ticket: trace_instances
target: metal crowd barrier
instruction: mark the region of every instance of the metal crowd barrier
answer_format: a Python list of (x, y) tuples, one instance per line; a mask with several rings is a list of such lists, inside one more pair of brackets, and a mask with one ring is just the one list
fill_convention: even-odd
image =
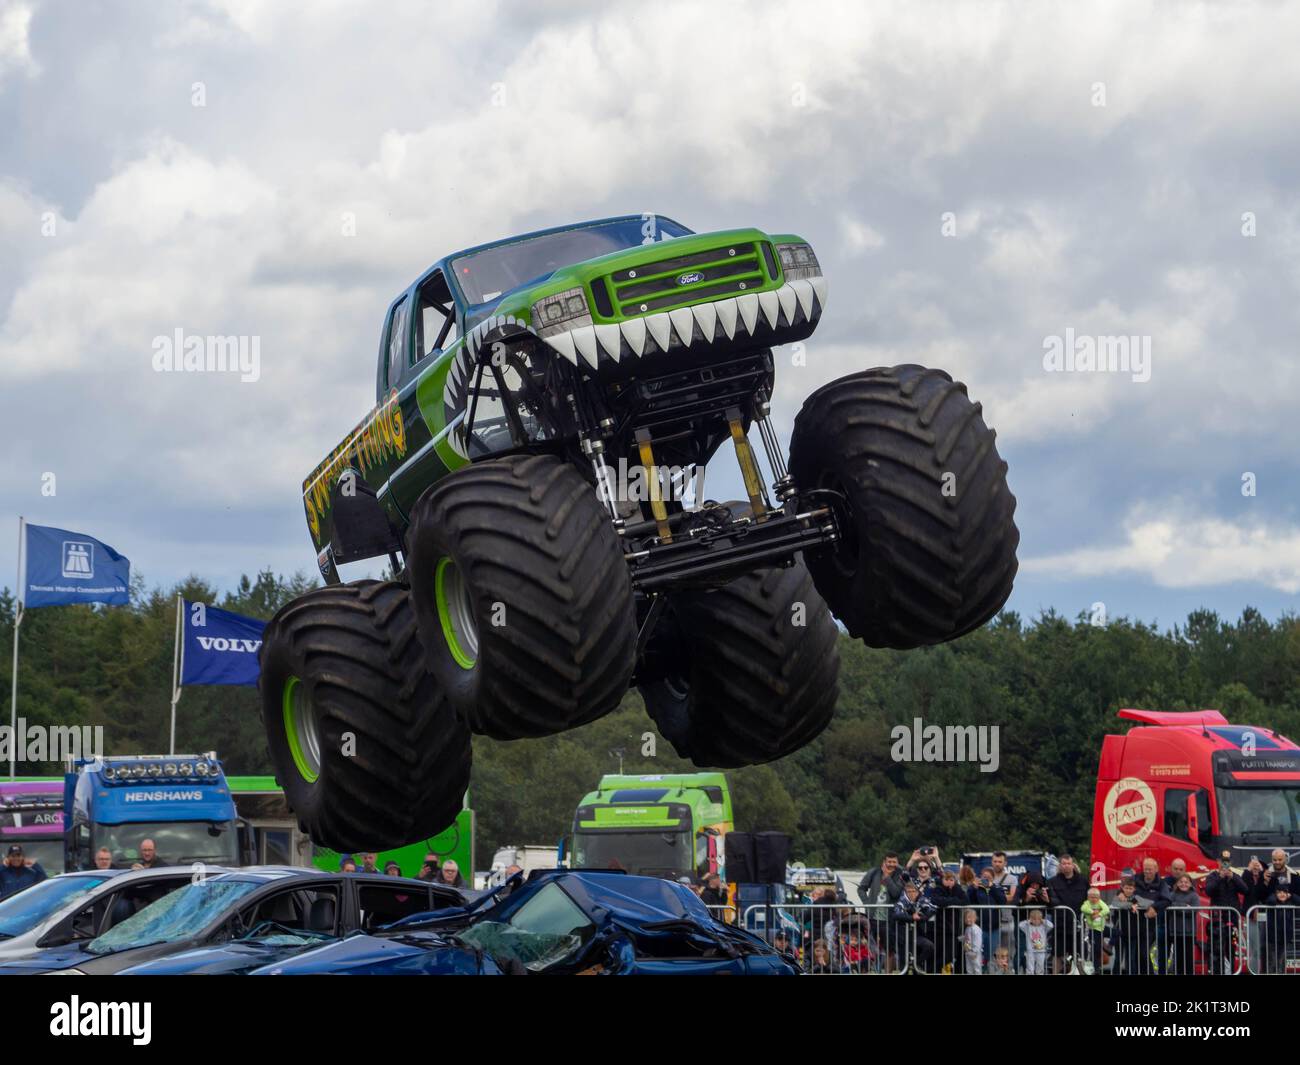
[(794, 955), (806, 973), (820, 974), (891, 975), (906, 973), (968, 975), (1187, 975), (1300, 971), (1300, 907), (1290, 907), (1279, 917), (1276, 907), (1253, 907), (1245, 917), (1233, 907), (1168, 907), (1155, 917), (1114, 906), (1102, 930), (1093, 930), (1080, 912), (1064, 907), (1043, 907), (1035, 919), (1032, 907), (959, 904), (941, 908), (925, 920), (900, 921), (889, 906), (793, 903), (748, 905), (741, 913), (731, 906), (709, 906), (718, 918), (741, 926)]
[(1300, 905), (1252, 905), (1245, 915), (1247, 968), (1252, 975), (1280, 975), (1300, 973), (1300, 920)]

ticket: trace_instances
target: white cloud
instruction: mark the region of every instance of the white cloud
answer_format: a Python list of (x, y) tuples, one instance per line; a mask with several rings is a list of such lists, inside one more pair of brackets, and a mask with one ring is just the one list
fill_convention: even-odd
[(1290, 594), (1300, 593), (1300, 526), (1269, 525), (1257, 520), (1172, 516), (1136, 516), (1124, 527), (1121, 543), (1084, 547), (1059, 554), (1023, 559), (1021, 571), (1058, 580), (1136, 575), (1164, 588), (1193, 588), (1243, 582), (1256, 583)]
[(4, 0), (0, 5), (0, 83), (9, 73), (18, 72), (33, 75), (39, 72), (39, 67), (32, 57), (29, 40), (29, 31), (35, 4)]

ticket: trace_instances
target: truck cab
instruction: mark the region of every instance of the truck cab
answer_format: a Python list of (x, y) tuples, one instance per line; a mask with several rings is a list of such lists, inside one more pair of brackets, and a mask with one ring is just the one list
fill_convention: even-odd
[(1175, 858), (1182, 858), (1193, 875), (1214, 870), (1222, 850), (1231, 852), (1231, 865), (1239, 870), (1257, 856), (1265, 865), (1273, 848), (1285, 849), (1291, 864), (1300, 852), (1300, 746), (1268, 728), (1230, 724), (1219, 711), (1167, 712), (1121, 708), (1119, 718), (1139, 723), (1125, 734), (1104, 737), (1097, 780), (1092, 839), (1092, 882), (1112, 888), (1126, 870), (1138, 871), (1147, 857), (1155, 858), (1164, 872)]
[(576, 812), (573, 826), (571, 867), (590, 869), (621, 869), (629, 873), (675, 879), (681, 876), (703, 877), (723, 870), (725, 834), (734, 828), (730, 795), (724, 774), (716, 773), (666, 775), (603, 775), (596, 791), (585, 795)]
[(142, 860), (141, 846), (146, 839), (154, 842), (156, 865), (240, 865), (243, 851), (236, 811), (221, 764), (213, 752), (203, 755), (140, 755), (76, 761), (64, 780), (66, 869), (93, 869), (97, 851), (106, 847), (111, 852), (113, 867), (128, 867)]
[(17, 844), (23, 848), (25, 856), (37, 862), (47, 874), (52, 876), (64, 872), (63, 788), (56, 780), (0, 781), (0, 848), (7, 852), (9, 846)]

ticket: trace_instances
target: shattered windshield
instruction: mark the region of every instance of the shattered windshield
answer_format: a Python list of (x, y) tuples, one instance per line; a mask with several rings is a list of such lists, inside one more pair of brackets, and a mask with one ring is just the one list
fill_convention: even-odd
[(181, 940), (200, 932), (231, 904), (262, 886), (260, 881), (236, 880), (205, 880), (186, 885), (148, 906), (89, 943), (87, 949), (90, 953), (100, 955), (151, 944)]
[(464, 943), (480, 949), (501, 963), (503, 959), (517, 961), (531, 972), (539, 972), (576, 955), (595, 932), (595, 925), (559, 885), (552, 883), (542, 888), (506, 922), (482, 920), (457, 937)]

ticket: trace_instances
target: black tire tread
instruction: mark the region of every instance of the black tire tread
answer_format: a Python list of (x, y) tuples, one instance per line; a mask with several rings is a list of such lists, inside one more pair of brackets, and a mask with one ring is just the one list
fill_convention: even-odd
[[(515, 455), (474, 463), (433, 484), (413, 508), (409, 541), (411, 572), (431, 573), (438, 560), (431, 543), (456, 544), (457, 563), (476, 598), (476, 615), (488, 618), (492, 602), (507, 605), (504, 626), (479, 625), (479, 653), (476, 668), (483, 671), (473, 704), (458, 707), (473, 731), (501, 739), (542, 736), (580, 726), (612, 710), (626, 691), (635, 661), (636, 631), (629, 571), (613, 528), (593, 489), (573, 467), (549, 455)], [(443, 638), (429, 581), (414, 594), (426, 646)]]
[[(732, 768), (772, 761), (802, 748), (829, 725), (838, 698), (838, 631), (806, 568), (797, 561), (790, 567), (760, 570), (738, 578), (712, 592), (677, 593), (670, 598), (671, 623), (677, 624), (690, 661), (686, 715), (689, 727), (664, 735), (682, 755), (702, 767)], [(662, 686), (648, 685), (642, 689), (648, 710), (658, 725), (669, 717), (658, 713), (657, 701), (666, 697)], [(804, 604), (803, 626), (794, 624), (793, 606)]]
[[(981, 404), (969, 400), (965, 386), (940, 370), (906, 365), (868, 370), (833, 381), (808, 397), (795, 421), (788, 466), (797, 484), (806, 489), (822, 484), (829, 471), (847, 493), (860, 518), (857, 576), (848, 581), (826, 552), (810, 553), (806, 560), (820, 591), (850, 634), (875, 647), (907, 648), (951, 640), (978, 627), (995, 615), (1010, 594), (1017, 569), (1018, 531), (1014, 523), (1015, 499), (1006, 482), (1007, 465), (997, 453), (995, 432), (984, 423)], [(941, 490), (945, 472), (956, 474), (956, 495), (946, 497)]]
[[(314, 589), (283, 607), (267, 625), (260, 656), (264, 665), (283, 656), (284, 665), (259, 679), (260, 710), (265, 728), (283, 733), (279, 714), (283, 671), (296, 673), (323, 714), (322, 767), (311, 812), (295, 811), (314, 842), (340, 851), (379, 850), (406, 845), (441, 831), (455, 819), (469, 781), (471, 758), (470, 734), (456, 718), (434, 678), (426, 672), (407, 586), (396, 582), (363, 581)], [(278, 778), (298, 782), (297, 768), (276, 743), (270, 744)], [(349, 757), (340, 750), (344, 731), (355, 735), (355, 753)]]

